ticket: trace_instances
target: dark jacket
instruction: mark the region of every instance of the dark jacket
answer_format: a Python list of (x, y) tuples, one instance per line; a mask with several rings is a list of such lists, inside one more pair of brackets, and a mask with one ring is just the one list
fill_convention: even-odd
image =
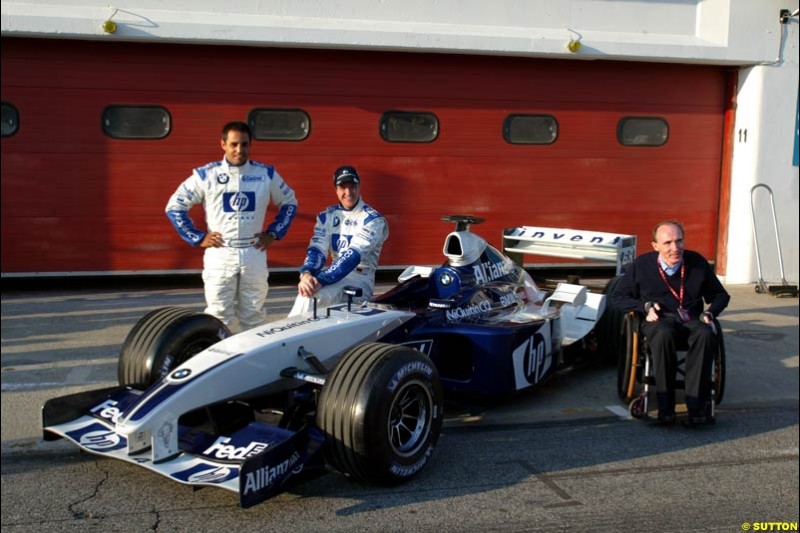
[[(658, 253), (654, 251), (639, 256), (626, 269), (611, 297), (611, 305), (623, 311), (636, 311), (645, 313), (644, 304), (648, 302), (660, 303), (661, 312), (676, 313), (680, 302), (670, 291), (659, 273)], [(716, 276), (707, 260), (697, 252), (684, 250), (683, 261), (686, 267), (684, 286), (684, 307), (692, 318), (698, 318), (704, 310), (703, 301), (710, 305), (709, 311), (716, 317), (727, 307), (730, 297)], [(679, 296), (681, 275), (680, 268), (671, 276), (666, 276), (671, 287)]]

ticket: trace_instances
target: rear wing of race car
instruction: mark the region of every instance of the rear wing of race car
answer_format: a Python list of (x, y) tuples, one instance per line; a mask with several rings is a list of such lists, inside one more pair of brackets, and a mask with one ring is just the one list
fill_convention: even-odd
[(503, 233), (503, 250), (518, 266), (524, 266), (523, 259), (524, 254), (577, 259), (615, 264), (617, 276), (621, 273), (623, 267), (632, 261), (636, 256), (636, 236), (572, 229), (525, 226), (506, 228)]

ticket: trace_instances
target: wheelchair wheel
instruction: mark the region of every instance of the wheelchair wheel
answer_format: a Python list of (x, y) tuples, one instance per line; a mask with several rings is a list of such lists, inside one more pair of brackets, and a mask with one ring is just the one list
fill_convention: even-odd
[(718, 341), (718, 348), (714, 366), (714, 401), (718, 406), (722, 401), (725, 388), (726, 370), (726, 355), (723, 334), (721, 326), (715, 318), (714, 322), (717, 329)]
[(640, 380), (638, 373), (640, 349), (639, 320), (635, 313), (630, 312), (623, 318), (622, 327), (621, 340), (620, 344), (624, 347), (624, 351), (618, 360), (617, 375), (617, 390), (619, 398), (628, 403), (637, 394), (637, 384)]
[(644, 397), (643, 395), (639, 395), (629, 402), (629, 412), (632, 417), (636, 419), (641, 419), (646, 415)]

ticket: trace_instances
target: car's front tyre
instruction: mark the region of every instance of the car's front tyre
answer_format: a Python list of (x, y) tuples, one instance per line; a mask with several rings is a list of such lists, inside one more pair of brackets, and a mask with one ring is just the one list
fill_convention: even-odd
[(328, 377), (320, 395), (317, 414), (317, 425), (326, 434), (326, 459), (335, 469), (351, 476), (360, 481), (392, 485), (406, 481), (418, 473), (429, 461), (439, 436), (443, 418), (443, 395), (436, 368), (428, 358), (418, 351), (407, 347), (376, 343), (358, 346), (345, 354)]
[(230, 331), (220, 320), (210, 315), (176, 307), (164, 307), (153, 310), (136, 323), (124, 341), (118, 361), (118, 378), (120, 384), (144, 390), (152, 384), (165, 376), (172, 370), (196, 354), (230, 335)]

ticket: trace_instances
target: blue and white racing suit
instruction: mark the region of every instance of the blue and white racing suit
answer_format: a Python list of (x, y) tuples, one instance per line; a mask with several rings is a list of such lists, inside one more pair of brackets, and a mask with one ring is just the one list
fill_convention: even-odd
[(269, 202), (279, 206), (279, 211), (267, 230), (274, 233), (278, 240), (284, 237), (297, 211), (297, 204), (294, 192), (272, 166), (253, 161), (237, 166), (231, 165), (224, 159), (220, 162), (213, 162), (194, 170), (191, 176), (182, 183), (168, 201), (166, 213), (179, 235), (191, 245), (198, 246), (207, 233), (196, 228), (188, 214), (191, 207), (202, 203), (205, 211), (206, 224), (209, 232), (220, 232), (225, 246), (217, 248), (211, 247), (205, 249), (203, 276), (207, 308), (205, 312), (217, 317), (231, 328), (237, 315), (242, 329), (249, 329), (263, 323), (266, 318), (264, 306), (268, 291), (268, 276), (266, 252), (255, 247), (263, 227)]
[[(388, 223), (380, 213), (366, 204), (360, 198), (352, 210), (347, 211), (340, 205), (331, 206), (318, 214), (313, 235), (309, 244), (306, 259), (300, 270), (301, 275), (305, 272), (310, 272), (323, 286), (315, 295), (318, 306), (323, 307), (346, 301), (346, 297), (341, 293), (344, 286), (354, 286), (362, 289), (364, 299), (371, 298), (374, 289), (375, 275), (382, 246), (389, 234)], [(298, 295), (289, 316), (298, 315), (311, 310), (313, 299)], [(324, 268), (328, 255), (333, 259), (330, 267)]]

